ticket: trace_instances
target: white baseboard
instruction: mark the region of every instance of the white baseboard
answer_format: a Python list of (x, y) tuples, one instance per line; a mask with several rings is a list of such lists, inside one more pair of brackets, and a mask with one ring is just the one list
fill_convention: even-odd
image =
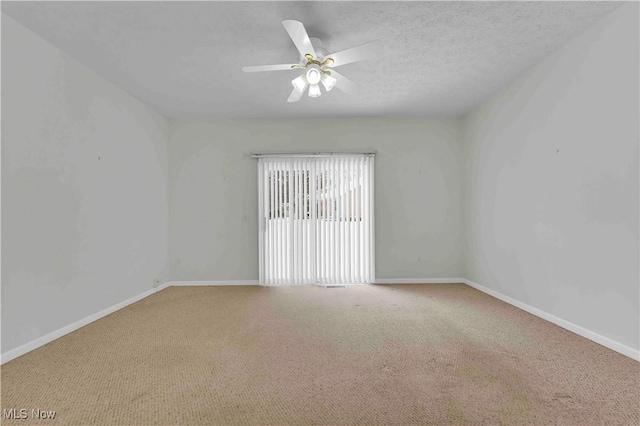
[(222, 281), (172, 281), (167, 283), (167, 285), (172, 286), (240, 286), (255, 285), (259, 285), (258, 280), (224, 280)]
[(168, 283), (165, 283), (107, 308), (100, 311), (45, 335), (23, 345), (3, 353), (0, 357), (0, 364), (3, 364), (59, 338), (112, 313), (168, 287)]
[[(424, 284), (447, 283), (463, 283), (552, 323), (610, 349), (640, 362), (640, 351), (545, 312), (467, 279), (461, 278), (400, 278), (398, 279), (376, 279), (374, 284)], [(52, 332), (19, 347), (3, 353), (0, 357), (0, 364), (3, 364), (24, 354), (40, 347), (54, 340), (72, 332), (88, 324), (153, 294), (170, 286), (216, 286), (259, 285), (258, 280), (227, 280), (223, 281), (178, 281), (168, 282), (135, 296)]]
[(428, 284), (451, 283), (465, 283), (465, 279), (461, 278), (399, 278), (393, 279), (381, 278), (375, 280), (375, 284)]
[(635, 360), (640, 362), (640, 351), (637, 350), (599, 334), (570, 322), (557, 317), (551, 314), (514, 299), (496, 291), (483, 286), (468, 279), (463, 279), (464, 283), (480, 291), (503, 301), (521, 309), (538, 317), (555, 324), (565, 329)]

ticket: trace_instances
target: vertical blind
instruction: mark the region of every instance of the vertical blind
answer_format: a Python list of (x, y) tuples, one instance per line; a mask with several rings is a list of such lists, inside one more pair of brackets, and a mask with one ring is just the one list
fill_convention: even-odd
[(353, 155), (343, 156), (322, 156), (258, 157), (259, 195), (259, 259), (259, 273), (261, 285), (328, 284), (371, 283), (374, 275), (373, 228), (373, 177), (374, 157), (369, 155)]

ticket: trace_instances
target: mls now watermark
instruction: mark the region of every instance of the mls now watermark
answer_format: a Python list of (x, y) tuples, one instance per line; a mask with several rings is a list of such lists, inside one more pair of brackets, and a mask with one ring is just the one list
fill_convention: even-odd
[(2, 409), (2, 418), (7, 419), (29, 419), (27, 418), (36, 419), (54, 419), (56, 415), (55, 411), (44, 410), (38, 409), (33, 409), (29, 410), (25, 408), (12, 408), (8, 409)]

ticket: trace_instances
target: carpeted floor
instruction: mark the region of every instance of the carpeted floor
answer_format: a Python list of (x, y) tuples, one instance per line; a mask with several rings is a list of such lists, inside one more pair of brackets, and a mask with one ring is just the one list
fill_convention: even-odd
[[(6, 364), (1, 367), (1, 408), (27, 408), (27, 420), (2, 420), (2, 424), (166, 424), (479, 424), (638, 425), (640, 421), (640, 363), (589, 341), (462, 284), (367, 286), (328, 289), (317, 287), (170, 287)], [(33, 420), (31, 409), (57, 412), (53, 420)]]

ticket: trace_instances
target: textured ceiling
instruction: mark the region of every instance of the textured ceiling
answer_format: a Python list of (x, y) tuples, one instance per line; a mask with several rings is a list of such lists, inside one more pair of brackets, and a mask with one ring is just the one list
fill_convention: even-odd
[[(152, 2), (3, 2), (2, 11), (78, 60), (168, 117), (176, 118), (253, 117), (330, 117), (385, 116), (403, 117), (461, 115), (584, 29), (622, 4), (611, 2)], [(299, 103), (285, 103), (292, 87), (289, 81), (301, 73), (297, 71), (244, 74), (241, 66), (297, 62), (298, 53), (281, 24), (282, 19), (296, 19), (304, 23), (310, 36), (320, 37), (331, 53), (376, 39), (383, 41), (385, 50), (377, 60), (346, 65), (339, 69), (342, 75), (363, 86), (364, 90), (356, 98), (335, 90), (314, 99), (304, 96)]]

